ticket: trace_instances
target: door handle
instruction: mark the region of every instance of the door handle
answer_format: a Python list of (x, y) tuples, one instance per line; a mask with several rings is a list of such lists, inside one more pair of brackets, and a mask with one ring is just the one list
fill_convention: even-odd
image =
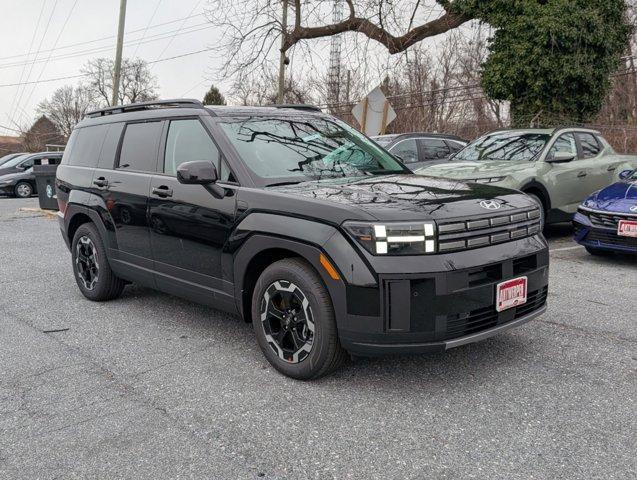
[(152, 194), (162, 197), (172, 197), (173, 195), (173, 190), (163, 185), (159, 187), (153, 187), (152, 190)]
[(617, 168), (616, 164), (615, 166), (613, 166), (612, 165), (607, 168), (607, 171), (611, 172), (616, 170)]
[(577, 176), (578, 178), (582, 178), (586, 176), (587, 176), (587, 172), (583, 171), (582, 171), (580, 172), (579, 172)]
[(108, 186), (109, 182), (108, 181), (105, 177), (98, 177), (97, 179), (93, 181), (93, 184), (99, 187), (104, 187)]

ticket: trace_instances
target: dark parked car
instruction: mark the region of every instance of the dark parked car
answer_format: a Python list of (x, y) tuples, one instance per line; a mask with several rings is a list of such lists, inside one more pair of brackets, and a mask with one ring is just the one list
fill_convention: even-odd
[(422, 177), (412, 173), (392, 156), (345, 123), (317, 110), (267, 107), (206, 107), (194, 100), (175, 100), (114, 107), (93, 112), (75, 128), (57, 172), (56, 186), (61, 232), (72, 254), (72, 266), (79, 289), (88, 300), (103, 301), (117, 298), (130, 281), (234, 313), (253, 323), (257, 341), (269, 363), (284, 374), (301, 379), (315, 378), (334, 370), (348, 355), (438, 351), (481, 340), (526, 322), (543, 313), (546, 307), (549, 258), (547, 244), (540, 231), (540, 211), (532, 199), (518, 192), (491, 186)]
[(465, 147), (469, 143), (456, 135), (450, 135), (427, 133), (409, 133), (407, 134), (394, 134), (372, 137), (377, 143), (393, 154), (397, 156), (412, 170), (428, 165), (446, 162), (451, 156)]
[(39, 152), (41, 153), (25, 154), (16, 157), (10, 160), (0, 167), (0, 195), (6, 195), (27, 198), (36, 193), (37, 193), (36, 181), (33, 171), (33, 164), (56, 164), (60, 162), (63, 154), (62, 152)]
[(12, 159), (25, 154), (26, 153), (22, 152), (20, 153), (14, 153), (8, 154), (2, 157), (0, 157), (0, 166)]
[(23, 154), (11, 159), (2, 165), (0, 165), (0, 176), (8, 174), (22, 172), (34, 166), (34, 164), (39, 163), (43, 164), (50, 163), (52, 164), (59, 163), (64, 152), (40, 152), (38, 153), (33, 153)]

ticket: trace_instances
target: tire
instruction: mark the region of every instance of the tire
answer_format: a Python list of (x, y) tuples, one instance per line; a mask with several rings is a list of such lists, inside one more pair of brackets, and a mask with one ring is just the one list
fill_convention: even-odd
[[(105, 301), (117, 298), (121, 295), (125, 285), (124, 281), (114, 275), (110, 267), (103, 242), (96, 227), (93, 223), (85, 223), (80, 226), (76, 232), (72, 242), (72, 265), (77, 285), (84, 296), (88, 299), (94, 301)], [(91, 263), (95, 264), (97, 268), (90, 267)]]
[(546, 225), (546, 211), (544, 205), (540, 197), (532, 193), (527, 193), (527, 195), (533, 199), (538, 205), (540, 208), (540, 228), (542, 232), (545, 229)]
[(594, 256), (598, 256), (605, 257), (611, 256), (614, 254), (613, 252), (608, 250), (591, 247), (586, 246), (585, 248), (588, 253)]
[(317, 272), (306, 261), (299, 259), (285, 259), (268, 266), (258, 280), (253, 293), (252, 304), (252, 320), (258, 344), (269, 363), (280, 372), (295, 379), (306, 380), (319, 378), (333, 371), (341, 365), (348, 356), (340, 344), (338, 337), (333, 306), (329, 294)]
[(34, 191), (33, 187), (30, 183), (22, 181), (16, 184), (14, 188), (14, 195), (19, 198), (29, 198), (33, 195)]

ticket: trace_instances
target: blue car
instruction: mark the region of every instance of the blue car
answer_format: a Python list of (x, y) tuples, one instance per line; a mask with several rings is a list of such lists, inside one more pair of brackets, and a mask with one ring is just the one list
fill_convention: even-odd
[(602, 255), (617, 252), (637, 253), (637, 170), (629, 170), (619, 173), (620, 181), (590, 195), (578, 209), (573, 221), (575, 229), (575, 241), (584, 246), (588, 252), (594, 255)]

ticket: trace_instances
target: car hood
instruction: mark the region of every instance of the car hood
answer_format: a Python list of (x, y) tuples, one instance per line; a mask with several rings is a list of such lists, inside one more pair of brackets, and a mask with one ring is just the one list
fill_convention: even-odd
[(499, 211), (505, 212), (513, 209), (530, 207), (535, 205), (530, 198), (515, 191), (499, 187), (410, 174), (401, 174), (351, 179), (334, 179), (312, 182), (305, 182), (289, 186), (269, 187), (268, 190), (291, 196), (306, 198), (325, 203), (347, 206), (353, 211), (362, 211), (366, 215), (359, 217), (385, 221), (419, 220), (424, 219), (449, 218), (497, 213), (480, 205), (480, 201), (495, 199), (501, 204)]
[(637, 212), (629, 210), (633, 207), (637, 208), (637, 181), (622, 181), (613, 184), (601, 190), (594, 195), (586, 202), (586, 206), (603, 211), (622, 213), (637, 213)]
[(523, 161), (519, 162), (515, 161), (497, 160), (471, 161), (460, 161), (452, 160), (445, 163), (425, 167), (415, 172), (421, 175), (461, 179), (471, 179), (487, 177), (499, 177), (508, 175), (529, 167), (533, 164), (528, 161)]

